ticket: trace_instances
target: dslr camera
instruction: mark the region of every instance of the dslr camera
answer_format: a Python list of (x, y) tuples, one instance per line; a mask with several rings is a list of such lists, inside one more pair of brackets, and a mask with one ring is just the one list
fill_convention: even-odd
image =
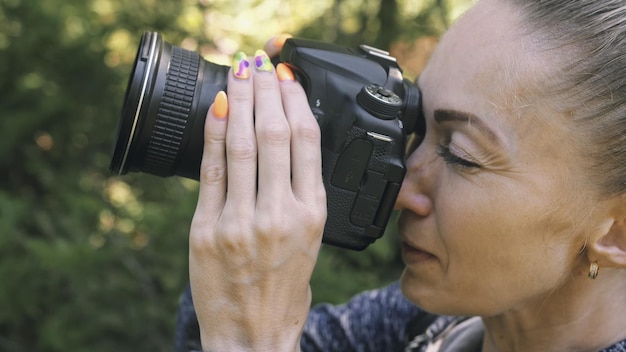
[[(306, 93), (310, 107), (321, 128), (322, 175), (327, 197), (328, 215), (323, 237), (323, 243), (360, 251), (383, 235), (406, 172), (405, 159), (406, 136), (417, 129), (423, 129), (420, 92), (414, 84), (403, 78), (401, 68), (388, 52), (364, 45), (354, 49), (311, 40), (292, 38), (286, 41), (278, 60), (290, 67)], [(127, 88), (114, 144), (110, 169), (115, 173), (142, 172), (164, 177), (176, 175), (198, 180), (203, 147), (204, 120), (217, 92), (226, 89), (229, 67), (215, 64), (201, 58), (199, 54), (170, 44), (157, 32), (145, 32), (142, 36)]]

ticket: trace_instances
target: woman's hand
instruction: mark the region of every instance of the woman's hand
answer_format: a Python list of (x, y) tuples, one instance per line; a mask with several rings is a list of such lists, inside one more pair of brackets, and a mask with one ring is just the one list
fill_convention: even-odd
[(287, 33), (283, 33), (273, 37), (264, 44), (264, 50), (270, 58), (278, 57), (284, 45), (286, 40), (293, 37), (292, 35)]
[(218, 94), (208, 113), (205, 126), (205, 143), (201, 168), (200, 193), (190, 232), (190, 276), (193, 299), (200, 326), (203, 349), (209, 351), (297, 351), (302, 330), (308, 314), (311, 300), (309, 281), (317, 258), (326, 217), (326, 199), (321, 173), (320, 133), (318, 125), (310, 110), (303, 90), (289, 69), (281, 64), (275, 71), (264, 52), (260, 51), (249, 62), (243, 54), (238, 54), (229, 75), (228, 92)]

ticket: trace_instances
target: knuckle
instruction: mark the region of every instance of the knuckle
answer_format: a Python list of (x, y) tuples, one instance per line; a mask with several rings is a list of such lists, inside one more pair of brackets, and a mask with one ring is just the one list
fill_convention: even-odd
[(248, 138), (234, 138), (231, 142), (227, 144), (227, 155), (230, 159), (246, 161), (253, 160), (256, 158), (257, 151), (256, 144), (254, 141)]
[(265, 124), (261, 126), (257, 127), (257, 138), (265, 142), (286, 143), (290, 142), (291, 136), (291, 132), (286, 122), (281, 121), (273, 123)]
[(327, 216), (327, 200), (326, 193), (323, 187), (321, 187), (323, 188), (319, 191), (315, 193), (315, 199), (317, 203), (315, 203), (320, 205), (317, 207), (319, 210), (317, 213), (319, 219), (323, 219), (324, 222)]
[(313, 193), (313, 204), (306, 207), (306, 214), (304, 218), (307, 222), (307, 224), (316, 227), (324, 227), (327, 219), (327, 211), (326, 194), (324, 190)]
[(307, 218), (311, 226), (319, 230), (321, 230), (324, 228), (327, 216), (327, 212), (325, 207), (323, 207), (316, 211), (312, 211), (308, 214)]
[(317, 123), (296, 123), (292, 128), (292, 133), (295, 139), (302, 140), (307, 142), (320, 144), (321, 138), (321, 134), (319, 126)]
[(212, 144), (219, 145), (224, 143), (225, 137), (225, 133), (207, 127), (206, 129), (205, 127), (204, 140), (205, 144)]
[(260, 239), (267, 238), (271, 237), (271, 234), (276, 231), (276, 226), (275, 221), (268, 216), (266, 217), (259, 217), (255, 222), (254, 227), (254, 231)]
[(240, 232), (223, 233), (220, 240), (221, 247), (226, 253), (235, 254), (235, 253), (244, 254), (248, 253), (251, 246), (250, 241)]
[(189, 238), (189, 248), (191, 252), (197, 255), (203, 255), (208, 254), (217, 253), (218, 251), (217, 243), (212, 239), (212, 237), (201, 232), (192, 231)]
[(252, 244), (247, 234), (248, 232), (242, 224), (238, 222), (229, 221), (216, 232), (215, 236), (215, 240), (221, 253), (238, 254), (249, 254)]
[(254, 225), (255, 232), (257, 239), (263, 243), (273, 242), (278, 241), (284, 240), (287, 233), (289, 233), (288, 227), (289, 227), (285, 219), (280, 217), (269, 214), (269, 215), (266, 214), (257, 218)]
[(201, 177), (200, 182), (204, 184), (209, 184), (220, 183), (225, 181), (227, 173), (226, 167), (224, 163), (204, 162), (201, 164), (200, 177)]

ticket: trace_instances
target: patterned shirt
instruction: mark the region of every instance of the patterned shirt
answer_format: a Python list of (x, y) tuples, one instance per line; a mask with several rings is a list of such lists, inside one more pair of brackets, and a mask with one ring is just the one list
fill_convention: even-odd
[[(352, 298), (348, 303), (336, 306), (327, 304), (318, 305), (311, 309), (301, 340), (301, 348), (303, 352), (321, 351), (326, 352), (354, 352), (457, 351), (469, 352), (480, 348), (482, 341), (482, 328), (480, 320), (461, 317), (435, 316), (424, 311), (407, 300), (401, 293), (398, 282), (387, 287), (362, 293)], [(201, 351), (199, 328), (193, 305), (189, 286), (181, 297), (177, 322), (175, 352)], [(626, 352), (626, 340), (605, 349), (600, 352)]]

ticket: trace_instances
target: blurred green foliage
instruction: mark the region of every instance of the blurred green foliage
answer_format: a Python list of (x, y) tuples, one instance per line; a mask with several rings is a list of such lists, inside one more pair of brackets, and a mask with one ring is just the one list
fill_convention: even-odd
[[(299, 0), (143, 0), (127, 1), (105, 0), (0, 0), (0, 215), (0, 351), (14, 352), (29, 351), (171, 351), (178, 296), (188, 282), (187, 265), (187, 235), (196, 200), (197, 186), (193, 181), (177, 178), (164, 179), (144, 174), (113, 176), (108, 171), (110, 153), (124, 91), (141, 32), (145, 30), (161, 31), (167, 41), (202, 53), (206, 58), (227, 64), (237, 50), (252, 52), (274, 34), (282, 32), (349, 45), (363, 42), (388, 49), (396, 38), (409, 42), (419, 37), (439, 35), (468, 1), (363, 0), (331, 0), (310, 2)], [(391, 233), (362, 253), (324, 247), (312, 283), (316, 301), (341, 302), (360, 290), (376, 287), (395, 280), (401, 269), (394, 237)]]

